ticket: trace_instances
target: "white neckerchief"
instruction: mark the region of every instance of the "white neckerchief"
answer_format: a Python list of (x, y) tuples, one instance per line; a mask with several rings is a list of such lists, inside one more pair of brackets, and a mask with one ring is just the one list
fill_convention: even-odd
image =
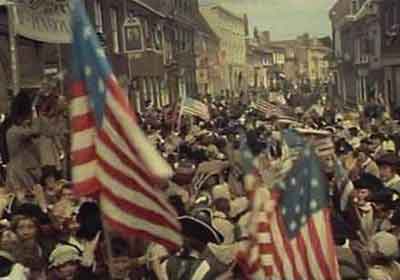
[(214, 212), (213, 218), (227, 219), (227, 215), (226, 217), (225, 213), (219, 211), (215, 211), (217, 212)]

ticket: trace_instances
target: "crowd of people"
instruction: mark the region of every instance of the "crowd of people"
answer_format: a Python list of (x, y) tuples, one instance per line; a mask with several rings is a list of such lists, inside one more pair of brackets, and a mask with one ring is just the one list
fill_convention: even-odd
[(150, 140), (175, 170), (174, 177), (154, 188), (161, 188), (178, 214), (185, 240), (183, 248), (176, 252), (169, 252), (161, 245), (134, 238), (127, 239), (113, 232), (103, 224), (99, 208), (95, 200), (75, 196), (69, 176), (68, 163), (68, 141), (69, 137), (66, 101), (61, 97), (36, 99), (37, 92), (21, 92), (12, 102), (9, 116), (2, 121), (2, 182), (0, 188), (0, 279), (47, 279), (62, 280), (85, 279), (171, 279), (246, 279), (236, 257), (238, 250), (249, 239), (249, 222), (253, 204), (248, 197), (244, 180), (248, 167), (243, 160), (242, 148), (244, 137), (254, 158), (264, 155), (266, 159), (280, 159), (284, 154), (281, 134), (284, 129), (294, 129), (313, 144), (321, 140), (331, 143), (330, 148), (318, 153), (325, 175), (330, 183), (326, 190), (330, 197), (332, 227), (342, 279), (400, 279), (399, 249), (400, 227), (400, 177), (397, 172), (400, 164), (397, 124), (387, 114), (372, 120), (359, 114), (343, 114), (327, 106), (309, 110), (289, 108), (284, 110), (291, 118), (266, 114), (255, 109), (250, 98), (218, 98), (205, 100), (209, 109), (211, 120), (204, 120), (195, 116), (179, 116), (175, 105), (155, 109), (149, 102), (146, 111), (138, 115), (140, 125)]

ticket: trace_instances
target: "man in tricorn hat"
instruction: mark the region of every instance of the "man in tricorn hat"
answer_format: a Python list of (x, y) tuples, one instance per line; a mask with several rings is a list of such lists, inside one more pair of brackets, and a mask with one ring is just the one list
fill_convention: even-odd
[(397, 169), (399, 164), (399, 160), (397, 156), (393, 153), (383, 154), (379, 159), (378, 157), (377, 163), (379, 167), (380, 173), (380, 177), (387, 187), (388, 187), (400, 193), (400, 177), (397, 173)]
[(207, 280), (216, 279), (219, 273), (211, 265), (204, 255), (208, 243), (222, 244), (223, 240), (223, 236), (211, 224), (211, 213), (205, 209), (203, 209), (190, 216), (183, 216), (178, 219), (181, 222), (184, 236), (184, 248), (176, 254), (171, 256), (163, 262), (161, 266), (165, 279), (175, 279), (190, 280), (194, 279), (203, 280)]
[(353, 182), (354, 187), (353, 196), (353, 204), (348, 213), (349, 222), (359, 229), (363, 240), (363, 238), (367, 239), (375, 233), (377, 226), (374, 205), (370, 202), (370, 198), (378, 192), (385, 188), (380, 179), (370, 174), (364, 173), (365, 174), (360, 174), (359, 178)]

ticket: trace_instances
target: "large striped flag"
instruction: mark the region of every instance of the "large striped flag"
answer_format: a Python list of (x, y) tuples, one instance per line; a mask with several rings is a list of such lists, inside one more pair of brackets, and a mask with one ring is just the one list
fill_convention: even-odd
[(241, 131), (241, 143), (240, 147), (242, 168), (245, 173), (244, 182), (247, 195), (252, 206), (252, 210), (248, 225), (249, 233), (249, 239), (247, 243), (242, 243), (237, 253), (237, 260), (245, 276), (249, 279), (267, 279), (272, 276), (273, 270), (273, 257), (274, 249), (273, 242), (271, 238), (271, 230), (269, 220), (269, 214), (271, 211), (271, 202), (273, 203), (269, 190), (263, 187), (263, 178), (257, 160), (251, 152), (245, 133)]
[[(253, 203), (257, 208), (257, 218), (252, 221), (251, 239), (244, 258), (239, 259), (243, 265), (246, 276), (250, 279), (300, 279), (305, 280), (309, 279), (330, 280), (340, 279), (334, 244), (331, 229), (329, 216), (328, 191), (327, 185), (321, 172), (318, 159), (310, 146), (306, 144), (305, 148), (300, 156), (286, 176), (285, 180), (281, 181), (270, 195), (265, 191), (260, 190), (255, 194), (255, 199), (262, 197), (262, 203)], [(253, 185), (256, 180), (252, 178)]]
[(314, 138), (311, 142), (314, 146), (316, 153), (320, 158), (335, 157), (335, 146), (331, 136), (327, 136)]
[(173, 175), (170, 167), (150, 144), (137, 124), (137, 121), (126, 96), (120, 88), (92, 27), (80, 0), (74, 0), (72, 22), (73, 38), (72, 51), (73, 55), (72, 82), (72, 94), (70, 106), (71, 123), (72, 129), (71, 134), (72, 172), (75, 189), (79, 195), (96, 195), (99, 199), (102, 214), (106, 223), (114, 229), (124, 234), (136, 236), (157, 242), (171, 249), (175, 249), (182, 244), (180, 226), (174, 210), (167, 202), (160, 190), (153, 186), (158, 182)]
[(210, 120), (210, 115), (208, 106), (200, 101), (197, 100), (189, 97), (185, 97), (182, 102), (182, 110), (183, 114), (187, 114), (196, 116), (202, 119), (207, 121)]
[(325, 178), (321, 171), (319, 160), (310, 145), (306, 145), (301, 155), (287, 175), (285, 180), (279, 184), (280, 192), (277, 209), (271, 214), (271, 234), (275, 244), (274, 267), (274, 273), (284, 279), (310, 279), (331, 280), (340, 279), (330, 222), (329, 211), (328, 192), (329, 188)]

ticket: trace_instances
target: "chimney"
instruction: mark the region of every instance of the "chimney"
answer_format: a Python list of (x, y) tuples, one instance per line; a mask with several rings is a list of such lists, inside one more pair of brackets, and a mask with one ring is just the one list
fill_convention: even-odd
[(260, 43), (260, 39), (259, 32), (257, 27), (254, 27), (253, 36), (255, 40), (259, 43)]
[(262, 42), (267, 44), (270, 43), (271, 39), (271, 36), (270, 31), (263, 31), (261, 36), (262, 40)]
[(244, 14), (243, 17), (244, 24), (245, 36), (247, 38), (249, 38), (249, 24), (247, 14)]

